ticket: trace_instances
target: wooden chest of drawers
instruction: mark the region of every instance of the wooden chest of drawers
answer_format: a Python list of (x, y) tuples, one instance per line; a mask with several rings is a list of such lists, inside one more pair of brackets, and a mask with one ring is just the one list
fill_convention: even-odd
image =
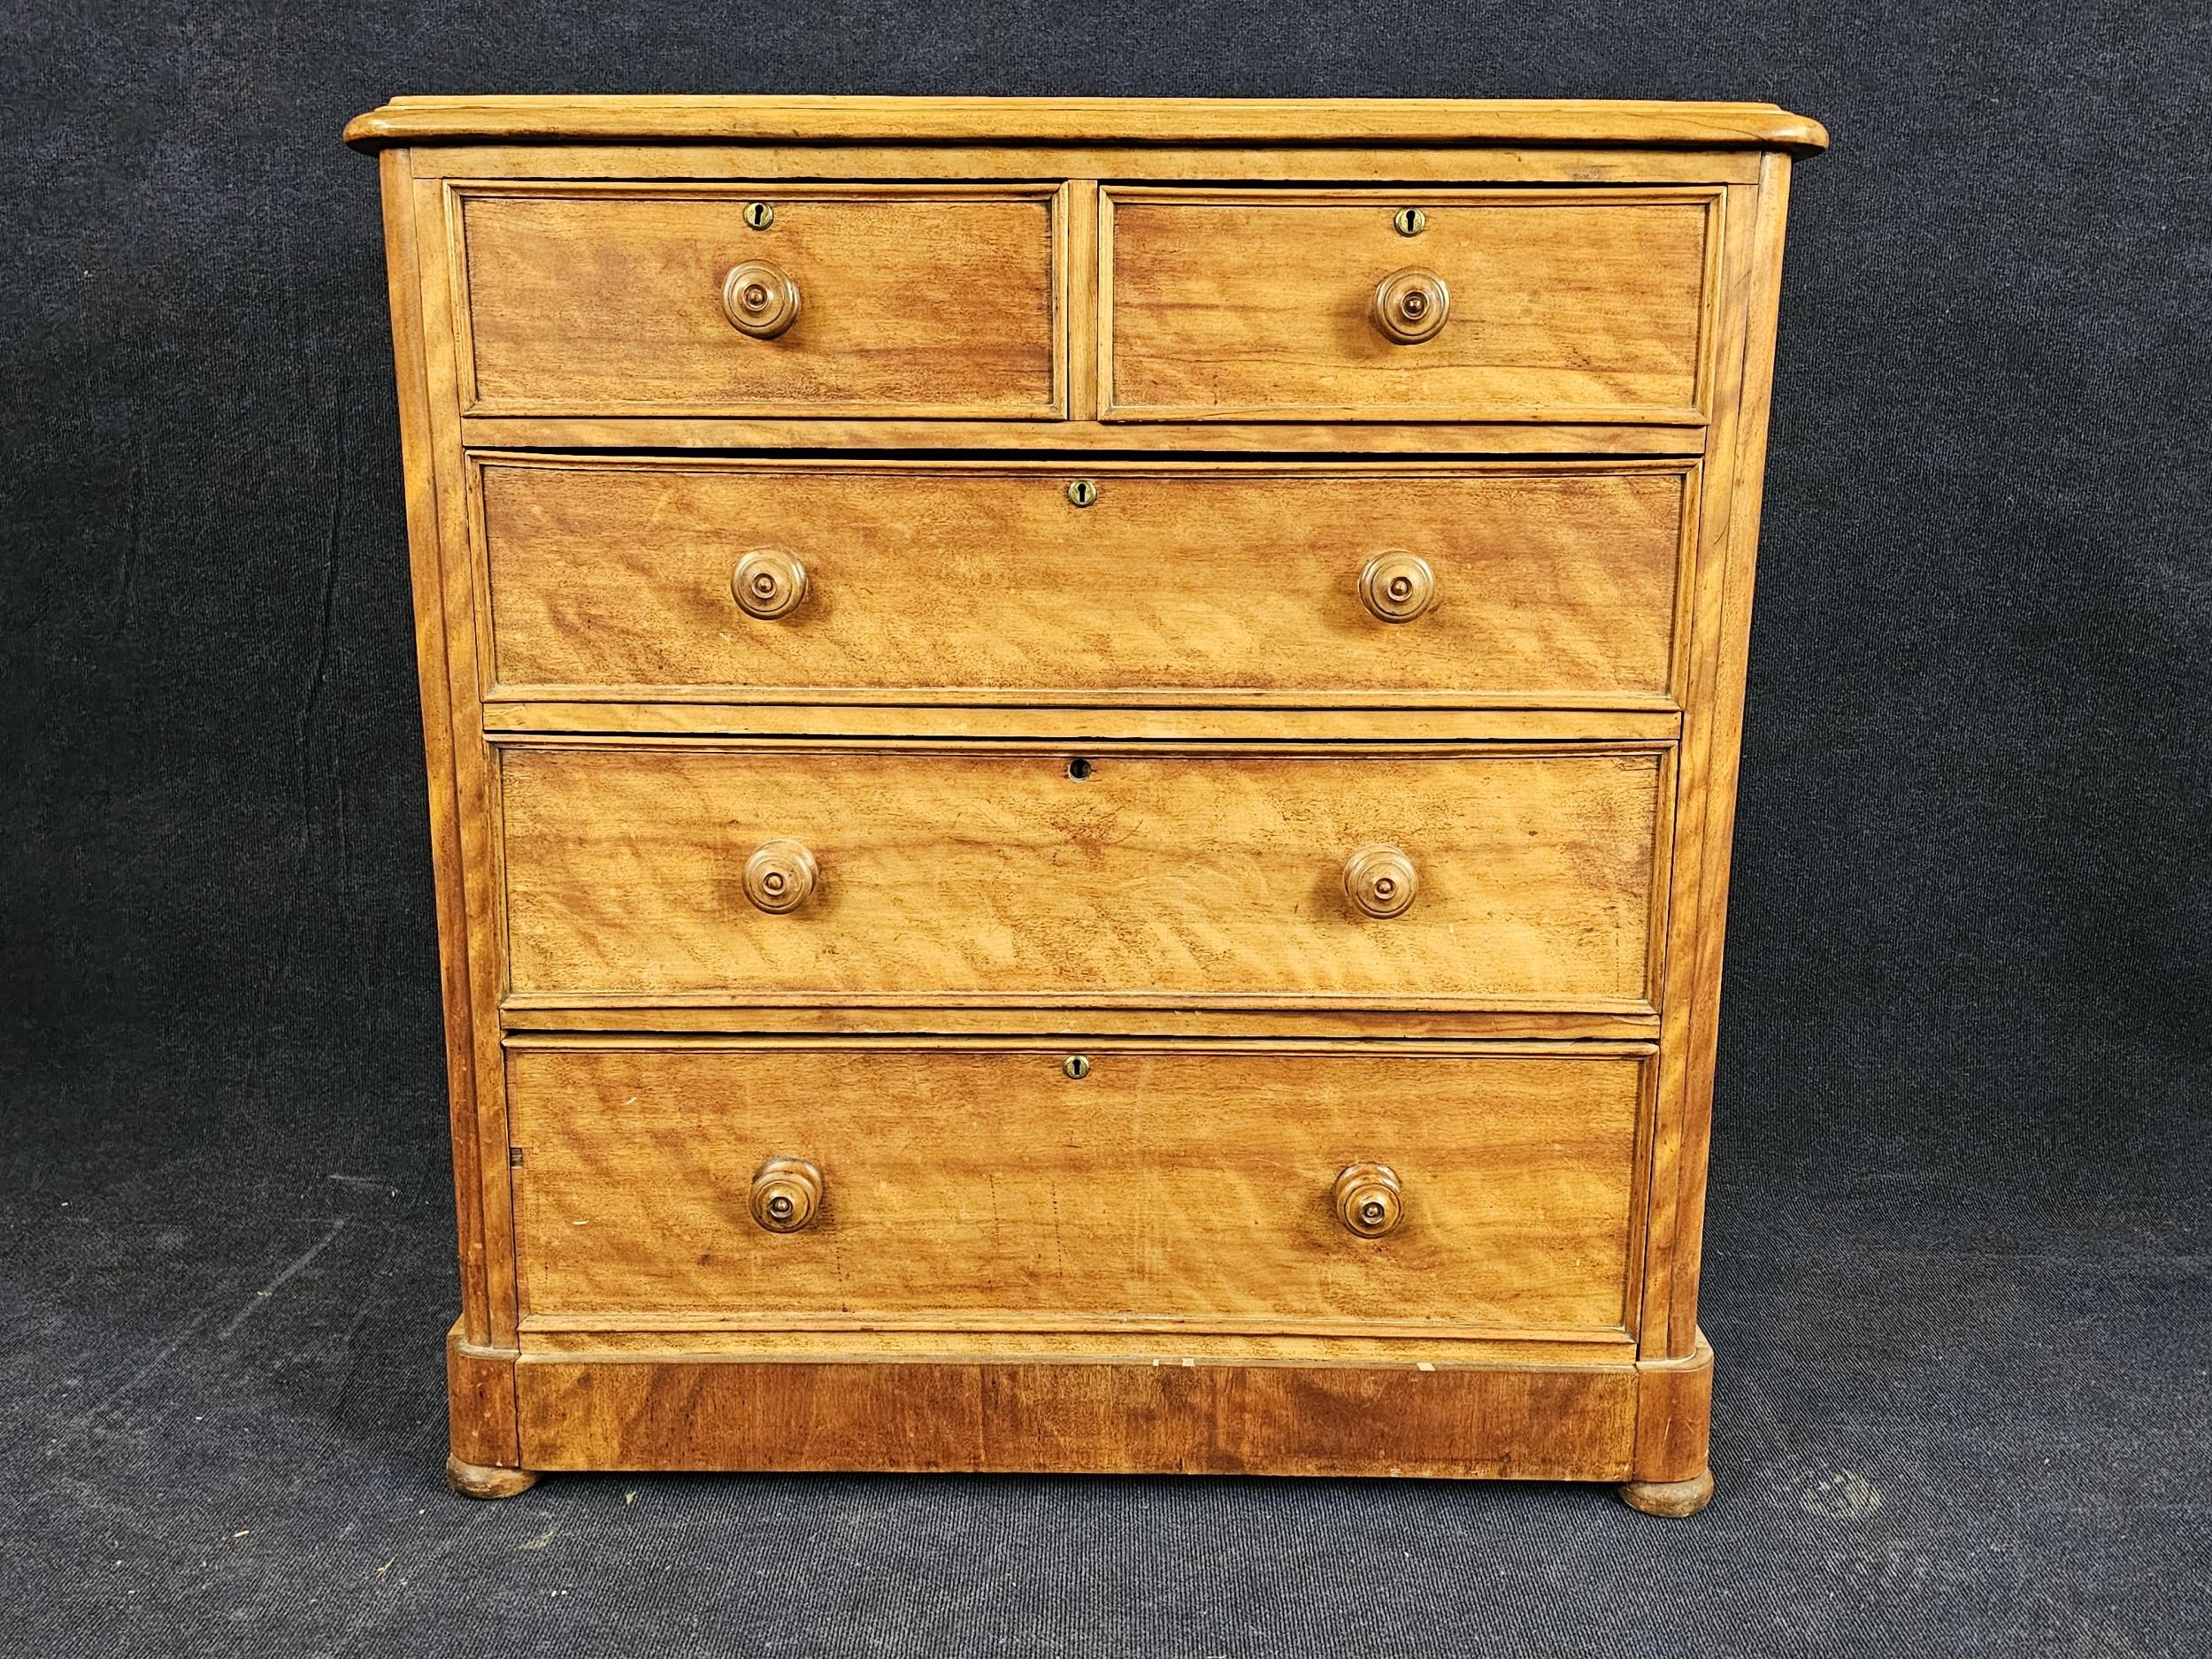
[(504, 1496), (549, 1470), (678, 1468), (1383, 1473), (1610, 1480), (1639, 1508), (1684, 1514), (1705, 1502), (1711, 1356), (1696, 1329), (1697, 1274), (1736, 755), (1787, 175), (1823, 132), (1768, 104), (582, 98), (400, 99), (348, 129), (382, 165), (442, 941), (463, 1296), (448, 1348), (456, 1486)]

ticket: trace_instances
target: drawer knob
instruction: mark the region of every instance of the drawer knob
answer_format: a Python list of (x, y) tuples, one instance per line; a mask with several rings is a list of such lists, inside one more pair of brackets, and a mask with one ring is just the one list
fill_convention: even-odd
[(797, 909), (813, 893), (818, 879), (818, 868), (813, 854), (803, 844), (786, 839), (765, 842), (750, 856), (744, 867), (743, 882), (748, 899), (760, 910), (779, 915)]
[(772, 619), (786, 616), (801, 603), (808, 592), (809, 580), (804, 565), (794, 554), (779, 548), (762, 548), (747, 551), (737, 562), (732, 576), (732, 592), (741, 609), (756, 618)]
[(727, 319), (737, 330), (753, 338), (774, 338), (791, 327), (800, 313), (801, 297), (797, 283), (779, 267), (765, 261), (748, 261), (733, 267), (726, 276), (721, 299)]
[(1387, 624), (1409, 622), (1428, 611), (1435, 602), (1436, 584), (1432, 569), (1425, 559), (1402, 549), (1387, 549), (1367, 563), (1359, 578), (1357, 592), (1371, 614)]
[(796, 1157), (775, 1156), (763, 1164), (753, 1178), (749, 1202), (750, 1213), (760, 1226), (772, 1233), (785, 1233), (797, 1232), (810, 1224), (820, 1208), (824, 1185), (821, 1171), (810, 1162)]
[(1400, 915), (1412, 904), (1418, 889), (1418, 875), (1409, 856), (1398, 848), (1376, 844), (1354, 852), (1344, 866), (1344, 888), (1354, 907), (1371, 918), (1388, 918)]
[(1444, 326), (1449, 309), (1449, 292), (1442, 278), (1426, 270), (1408, 266), (1384, 278), (1375, 290), (1372, 316), (1377, 327), (1387, 338), (1400, 344), (1417, 344), (1434, 336)]
[(1345, 1168), (1337, 1179), (1333, 1193), (1337, 1214), (1344, 1227), (1362, 1238), (1379, 1238), (1393, 1231), (1400, 1225), (1403, 1211), (1402, 1187), (1398, 1175), (1386, 1164), (1359, 1162)]

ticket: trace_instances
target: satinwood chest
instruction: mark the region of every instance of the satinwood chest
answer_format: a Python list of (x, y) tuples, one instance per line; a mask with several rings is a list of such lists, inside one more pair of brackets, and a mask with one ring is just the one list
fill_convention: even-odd
[(561, 1469), (1033, 1470), (1502, 1476), (1617, 1482), (1638, 1507), (1686, 1513), (1707, 1498), (1711, 1355), (1696, 1328), (1699, 1252), (1735, 772), (1787, 179), (1824, 132), (1769, 104), (768, 98), (402, 98), (348, 128), (381, 163), (442, 949), (463, 1301), (448, 1347), (454, 1484), (500, 1496)]

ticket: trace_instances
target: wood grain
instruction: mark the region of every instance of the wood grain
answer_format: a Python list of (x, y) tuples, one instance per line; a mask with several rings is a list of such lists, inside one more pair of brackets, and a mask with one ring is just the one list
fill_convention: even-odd
[(526, 1357), (516, 1369), (526, 1428), (523, 1453), (533, 1469), (856, 1471), (1409, 1476), (1618, 1480), (1628, 1473), (1634, 1431), (1634, 1371), (1629, 1368), (1447, 1368), (1134, 1363), (580, 1363)]
[[(1061, 413), (1055, 190), (1038, 187), (798, 187), (764, 184), (497, 187), (457, 190), (468, 295), (465, 403), (471, 413), (876, 415), (1041, 418)], [(798, 321), (773, 340), (750, 339), (732, 326), (721, 303), (725, 273), (743, 260), (771, 260), (797, 283), (803, 297)], [(772, 226), (750, 229), (743, 211), (755, 199), (774, 206)]]
[(1232, 178), (1258, 183), (1429, 182), (1463, 187), (1490, 182), (1570, 184), (1756, 183), (1762, 156), (1757, 150), (1702, 148), (1637, 149), (1587, 144), (1310, 144), (1247, 150), (1194, 142), (1107, 143), (974, 141), (959, 144), (758, 141), (662, 146), (618, 141), (511, 142), (457, 141), (411, 148), (416, 175), (457, 180), (861, 179), (879, 180), (1071, 178), (1126, 182), (1219, 181)]
[(1555, 456), (1694, 457), (1705, 452), (1706, 434), (1694, 422), (1647, 424), (1364, 421), (1353, 425), (1294, 421), (1209, 422), (1198, 445), (1184, 426), (1132, 422), (933, 419), (814, 419), (614, 415), (587, 417), (470, 415), (463, 423), (465, 442), (480, 450), (903, 450), (967, 449), (1002, 452), (1145, 451), (1169, 455), (1197, 449), (1251, 458), (1280, 456), (1470, 457)]
[(458, 1330), (465, 1340), (479, 1344), (491, 1340), (485, 1200), (478, 1150), (475, 1022), (462, 869), (464, 836), (451, 717), (436, 470), (428, 410), (426, 352), (409, 151), (388, 150), (380, 160), (389, 298), (400, 417), (401, 451), (434, 880), (462, 1309)]
[[(1144, 468), (1124, 463), (1047, 466), (540, 462), (503, 457), (483, 462), (480, 480), (497, 682), (505, 695), (606, 687), (643, 702), (667, 687), (740, 701), (787, 702), (824, 688), (907, 694), (989, 690), (1029, 703), (1033, 689), (1146, 695), (1163, 690), (1453, 695), (1470, 703), (1668, 696), (1691, 476), (1678, 466), (1417, 469)], [(1356, 591), (1363, 565), (1389, 549), (1413, 553), (1433, 569), (1440, 597), (1431, 611), (1402, 627), (1378, 622)], [(771, 622), (749, 617), (731, 597), (733, 562), (756, 546), (787, 549), (807, 572), (805, 602)], [(1064, 486), (1079, 472), (1100, 485), (1092, 506), (1072, 508)]]
[[(1101, 328), (1106, 418), (1130, 420), (1363, 419), (1701, 421), (1708, 399), (1709, 315), (1718, 196), (1716, 191), (1173, 191), (1114, 187), (1104, 191), (1101, 235), (1110, 286)], [(1376, 286), (1394, 271), (1414, 265), (1436, 273), (1448, 286), (1451, 310), (1442, 331), (1419, 345), (1395, 344), (1375, 326)], [(1409, 204), (1427, 213), (1427, 229), (1409, 239), (1394, 228), (1394, 214)]]
[[(1194, 1007), (1226, 995), (1334, 995), (1379, 1006), (1420, 996), (1479, 1005), (1486, 996), (1637, 998), (1647, 995), (1663, 750), (1311, 759), (1225, 754), (1101, 756), (1079, 782), (1064, 757), (633, 747), (508, 749), (503, 759), (511, 985), (514, 992), (946, 993), (1056, 998), (1092, 992), (1164, 992)], [(1345, 857), (1379, 841), (1404, 849), (1421, 866), (1423, 896), (1406, 915), (1379, 923), (1352, 910), (1340, 886)], [(815, 899), (789, 916), (763, 916), (743, 897), (742, 865), (764, 841), (799, 841), (820, 865)]]
[[(933, 1317), (949, 1325), (1130, 1315), (1294, 1333), (1323, 1324), (1618, 1328), (1623, 1318), (1640, 1060), (1296, 1052), (1101, 1051), (1079, 1083), (1064, 1073), (1064, 1048), (521, 1048), (510, 1053), (511, 1128), (520, 1149), (519, 1252), (527, 1315), (601, 1314), (619, 1329), (643, 1314), (741, 1308), (765, 1329), (793, 1317)], [(804, 1158), (823, 1173), (823, 1206), (805, 1232), (772, 1235), (747, 1212), (755, 1168), (777, 1156)], [(1404, 1186), (1404, 1219), (1386, 1239), (1360, 1240), (1337, 1224), (1331, 1188), (1342, 1167), (1370, 1156), (1388, 1163)]]
[[(444, 989), (463, 1295), (448, 1359), (456, 1484), (500, 1495), (557, 1467), (1062, 1469), (1553, 1476), (1614, 1481), (1637, 1508), (1686, 1515), (1708, 1500), (1711, 1354), (1695, 1327), (1729, 852), (1789, 159), (1826, 134), (1772, 106), (1510, 102), (806, 99), (399, 99), (349, 130), (381, 157)], [(772, 1236), (747, 1211), (757, 1172), (777, 1155), (819, 1165), (822, 1204), (804, 1230)], [(812, 588), (787, 616), (738, 617), (728, 566), (756, 545), (786, 547)], [(799, 285), (792, 327), (747, 339), (724, 311), (723, 275), (749, 259)], [(1359, 1240), (1335, 1219), (1331, 1188), (1350, 1164), (1387, 1165), (1404, 1202), (1397, 1229)], [(1419, 891), (1402, 916), (1359, 917), (1340, 872), (1367, 847), (1402, 850)], [(1447, 320), (1431, 339), (1392, 345), (1371, 319), (1379, 283), (1412, 268)], [(746, 902), (745, 862), (770, 841), (819, 886), (785, 915)], [(1397, 548), (1409, 611), (1432, 575), (1436, 605), (1401, 623), (1361, 610), (1359, 572)], [(1080, 511), (1057, 492), (1074, 475), (1101, 488)]]
[(345, 141), (361, 147), (460, 138), (802, 142), (886, 141), (896, 142), (1004, 141), (1293, 144), (1550, 142), (1821, 149), (1827, 136), (1818, 123), (1765, 103), (1537, 99), (1205, 99), (1061, 97), (448, 95), (398, 97), (349, 124)]

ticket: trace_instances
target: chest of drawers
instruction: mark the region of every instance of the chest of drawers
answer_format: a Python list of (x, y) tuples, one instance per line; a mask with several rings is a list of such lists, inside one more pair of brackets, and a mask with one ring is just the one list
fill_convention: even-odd
[(1695, 1313), (1734, 777), (1787, 176), (1824, 133), (1769, 104), (522, 97), (398, 99), (348, 129), (381, 165), (436, 874), (463, 1296), (447, 1348), (455, 1486), (505, 1496), (559, 1469), (1195, 1471), (1518, 1477), (1614, 1482), (1640, 1508), (1685, 1514), (1706, 1501), (1711, 1362)]

